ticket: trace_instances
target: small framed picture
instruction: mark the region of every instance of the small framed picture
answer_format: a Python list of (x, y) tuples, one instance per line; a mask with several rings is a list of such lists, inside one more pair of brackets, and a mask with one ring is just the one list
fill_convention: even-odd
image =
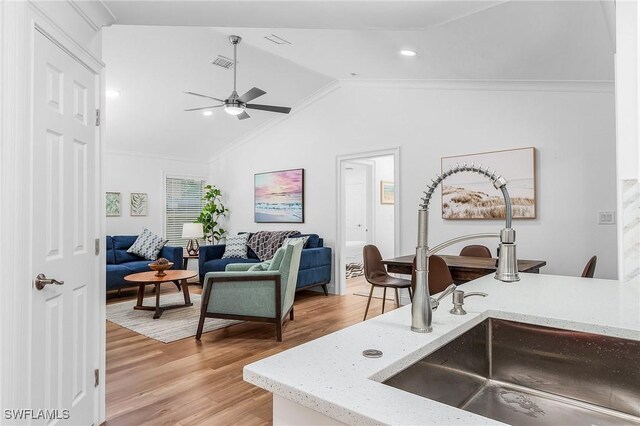
[(130, 216), (147, 216), (148, 212), (148, 193), (131, 193), (130, 198)]
[(121, 195), (120, 192), (106, 192), (106, 217), (116, 217), (121, 215), (121, 207), (120, 209), (121, 204), (120, 199)]
[(394, 204), (395, 201), (394, 182), (388, 181), (381, 181), (380, 186), (380, 204)]

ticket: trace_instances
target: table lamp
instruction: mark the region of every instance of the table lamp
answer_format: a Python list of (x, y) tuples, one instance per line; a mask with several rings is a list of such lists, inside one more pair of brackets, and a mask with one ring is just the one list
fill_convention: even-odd
[(197, 239), (202, 238), (204, 234), (203, 227), (201, 223), (184, 223), (182, 231), (182, 238), (189, 238), (186, 248), (188, 254), (194, 256), (198, 255), (199, 251), (199, 244)]

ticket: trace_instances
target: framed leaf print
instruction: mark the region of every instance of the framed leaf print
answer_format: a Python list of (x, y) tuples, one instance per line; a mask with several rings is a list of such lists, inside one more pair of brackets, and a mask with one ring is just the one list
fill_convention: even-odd
[(148, 212), (148, 193), (131, 193), (130, 200), (130, 216), (147, 216)]

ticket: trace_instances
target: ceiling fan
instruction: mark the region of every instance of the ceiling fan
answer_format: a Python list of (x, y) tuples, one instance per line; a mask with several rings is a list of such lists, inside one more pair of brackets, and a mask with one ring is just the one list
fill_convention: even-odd
[(187, 109), (184, 111), (197, 111), (223, 107), (228, 114), (237, 116), (239, 120), (250, 118), (245, 109), (251, 109), (267, 111), (288, 114), (292, 108), (287, 107), (273, 106), (269, 105), (253, 104), (247, 103), (267, 93), (259, 88), (254, 87), (239, 97), (236, 91), (236, 84), (237, 46), (242, 40), (240, 36), (232, 35), (228, 37), (234, 48), (234, 62), (233, 66), (234, 74), (234, 84), (233, 91), (227, 99), (222, 99), (194, 92), (184, 92), (188, 94), (214, 100), (223, 104), (196, 108)]

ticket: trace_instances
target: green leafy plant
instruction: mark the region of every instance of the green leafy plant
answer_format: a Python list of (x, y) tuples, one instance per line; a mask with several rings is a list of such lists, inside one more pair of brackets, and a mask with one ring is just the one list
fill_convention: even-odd
[(221, 240), (225, 235), (227, 231), (220, 226), (219, 223), (220, 218), (225, 217), (229, 211), (224, 205), (221, 200), (222, 194), (221, 190), (215, 187), (215, 185), (207, 185), (205, 188), (205, 194), (202, 199), (206, 202), (196, 222), (203, 224), (203, 230), (208, 240), (215, 244)]

